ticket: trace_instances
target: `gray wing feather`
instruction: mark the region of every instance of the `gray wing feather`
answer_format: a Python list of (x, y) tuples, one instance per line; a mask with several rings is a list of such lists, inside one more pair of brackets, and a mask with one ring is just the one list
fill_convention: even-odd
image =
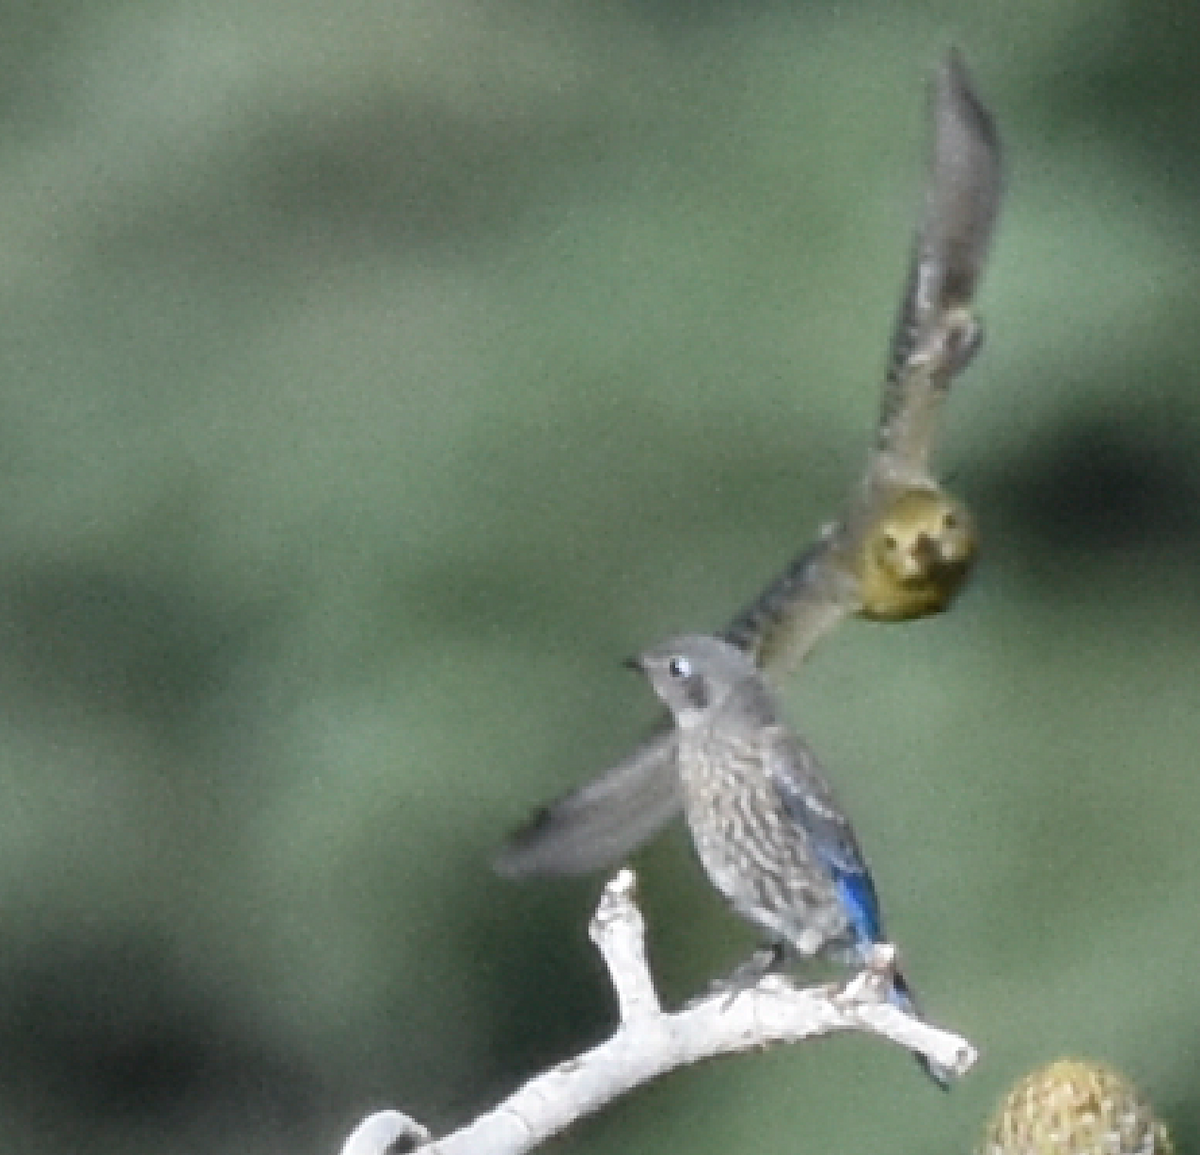
[(838, 805), (811, 749), (794, 735), (780, 727), (768, 740), (765, 768), (787, 814), (808, 836), (819, 858), (829, 866), (843, 872), (854, 873), (864, 871), (863, 859), (852, 826)]
[(660, 729), (609, 770), (544, 807), (506, 842), (493, 863), (497, 872), (510, 877), (588, 873), (609, 866), (629, 856), (680, 813), (682, 806), (676, 758), (676, 737), (673, 729)]

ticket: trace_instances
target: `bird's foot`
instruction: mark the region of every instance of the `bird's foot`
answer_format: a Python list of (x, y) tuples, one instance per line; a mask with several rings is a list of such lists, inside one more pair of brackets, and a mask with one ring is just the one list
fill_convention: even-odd
[(836, 998), (848, 1002), (886, 1002), (893, 985), (897, 964), (897, 949), (889, 943), (872, 944), (863, 961), (863, 969), (845, 981)]

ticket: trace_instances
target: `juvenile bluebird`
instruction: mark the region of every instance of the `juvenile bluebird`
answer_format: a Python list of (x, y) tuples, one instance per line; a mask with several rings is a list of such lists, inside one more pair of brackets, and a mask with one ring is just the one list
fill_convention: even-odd
[[(684, 812), (699, 858), (711, 882), (739, 914), (766, 934), (775, 954), (805, 958), (820, 955), (851, 964), (866, 964), (873, 945), (885, 940), (877, 892), (849, 821), (842, 812), (809, 747), (783, 723), (777, 701), (748, 656), (726, 642), (710, 636), (690, 635), (654, 647), (633, 660), (671, 711), (676, 724), (678, 765)], [(903, 976), (894, 974), (888, 1001), (915, 1015), (914, 999)], [(920, 1065), (945, 1089), (951, 1074), (917, 1054)]]
[[(972, 311), (975, 290), (983, 272), (1001, 199), (1000, 146), (993, 118), (976, 95), (958, 52), (950, 51), (936, 74), (931, 98), (932, 148), (923, 205), (891, 340), (876, 431), (863, 470), (836, 519), (778, 573), (722, 630), (720, 636), (750, 656), (756, 665), (776, 676), (800, 664), (825, 635), (850, 615), (886, 623), (911, 620), (946, 610), (967, 581), (976, 552), (976, 538), (968, 510), (939, 484), (930, 462), (941, 411), (953, 380), (964, 370), (981, 343), (981, 328)], [(681, 811), (674, 733), (666, 719), (639, 747), (604, 773), (544, 807), (504, 845), (496, 861), (497, 870), (511, 876), (584, 873), (617, 863), (653, 836)]]

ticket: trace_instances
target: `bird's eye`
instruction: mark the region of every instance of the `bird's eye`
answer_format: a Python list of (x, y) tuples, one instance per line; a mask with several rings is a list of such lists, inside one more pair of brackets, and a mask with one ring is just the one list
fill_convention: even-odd
[(943, 528), (947, 530), (953, 530), (959, 527), (959, 519), (956, 513), (948, 512), (943, 516)]
[(688, 678), (691, 673), (691, 667), (686, 658), (677, 656), (670, 659), (668, 666), (668, 672), (673, 678), (681, 680)]
[(899, 544), (897, 539), (894, 534), (889, 533), (885, 535), (883, 540), (885, 548), (890, 551), (897, 551)]

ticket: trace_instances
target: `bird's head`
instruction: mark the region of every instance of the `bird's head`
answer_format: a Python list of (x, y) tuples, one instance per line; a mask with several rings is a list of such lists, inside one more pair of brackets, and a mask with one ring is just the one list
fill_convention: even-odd
[(699, 721), (705, 713), (719, 706), (740, 683), (755, 676), (755, 668), (751, 660), (737, 648), (715, 637), (704, 635), (685, 635), (658, 645), (629, 660), (627, 664), (643, 672), (658, 695), (671, 710), (680, 726), (685, 727)]
[(940, 488), (920, 488), (905, 490), (894, 499), (872, 527), (864, 543), (863, 586), (863, 615), (878, 620), (904, 620), (944, 610), (963, 586), (974, 559), (977, 543), (970, 515), (964, 506)]

